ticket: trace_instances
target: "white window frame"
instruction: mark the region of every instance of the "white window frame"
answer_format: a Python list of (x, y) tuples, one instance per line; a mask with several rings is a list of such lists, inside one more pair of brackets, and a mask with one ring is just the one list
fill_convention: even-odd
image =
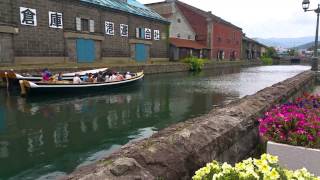
[(81, 18), (80, 17), (76, 17), (76, 29), (77, 31), (81, 31), (82, 30), (81, 23)]
[(89, 20), (89, 32), (95, 32), (95, 24), (94, 20)]

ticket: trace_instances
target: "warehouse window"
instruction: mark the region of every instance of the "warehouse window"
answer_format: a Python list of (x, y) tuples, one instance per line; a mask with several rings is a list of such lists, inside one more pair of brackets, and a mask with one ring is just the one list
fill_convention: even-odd
[(81, 27), (82, 31), (89, 31), (89, 20), (87, 19), (81, 19)]
[(136, 38), (139, 39), (144, 39), (145, 37), (145, 29), (143, 28), (136, 28)]
[(83, 18), (77, 17), (76, 20), (76, 30), (78, 31), (93, 32), (95, 31), (95, 25), (94, 20), (91, 20)]

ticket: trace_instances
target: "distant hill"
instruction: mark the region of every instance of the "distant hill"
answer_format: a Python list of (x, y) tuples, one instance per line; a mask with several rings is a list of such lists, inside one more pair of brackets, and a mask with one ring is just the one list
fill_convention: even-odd
[(308, 49), (314, 47), (314, 42), (310, 42), (296, 47), (293, 49)]
[(309, 37), (291, 38), (269, 38), (265, 39), (261, 38), (253, 38), (259, 42), (268, 46), (277, 47), (287, 48), (291, 48), (306, 44), (306, 43), (310, 43), (310, 42), (314, 41), (314, 37), (312, 36), (307, 36)]

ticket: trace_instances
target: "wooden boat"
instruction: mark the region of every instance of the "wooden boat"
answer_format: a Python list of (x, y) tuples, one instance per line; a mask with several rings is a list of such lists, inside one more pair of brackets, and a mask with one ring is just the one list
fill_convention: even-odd
[[(0, 78), (11, 79), (21, 80), (36, 81), (40, 81), (42, 80), (42, 76), (40, 75), (22, 74), (17, 73), (12, 70), (8, 71), (4, 71), (0, 72)], [(72, 80), (75, 75), (76, 74), (80, 74), (78, 75), (83, 76), (88, 73), (88, 74), (90, 73), (94, 74), (103, 71), (105, 71), (109, 68), (99, 68), (101, 69), (97, 69), (82, 71), (74, 72), (70, 73), (66, 73), (62, 74), (62, 79), (65, 80)]]
[[(15, 70), (12, 70), (8, 71), (0, 71), (0, 80), (2, 77), (2, 82), (8, 87), (6, 88), (12, 87), (17, 88), (15, 87), (19, 87), (19, 81), (21, 80), (36, 81), (40, 81), (42, 80), (42, 76), (40, 75), (22, 74), (20, 74), (13, 71)], [(97, 69), (82, 71), (70, 73), (66, 73), (62, 74), (62, 79), (65, 80), (72, 80), (75, 75), (75, 74), (79, 74), (81, 78), (81, 76), (83, 76), (88, 73), (88, 74), (90, 73), (94, 74), (99, 72), (108, 70), (108, 68), (99, 68), (101, 69)]]
[(21, 95), (24, 96), (28, 94), (39, 95), (49, 95), (53, 94), (55, 95), (71, 93), (73, 94), (86, 92), (91, 91), (99, 91), (104, 90), (110, 88), (131, 84), (140, 80), (144, 78), (144, 74), (143, 72), (140, 72), (132, 74), (133, 75), (130, 79), (126, 79), (121, 81), (109, 81), (107, 82), (89, 83), (86, 82), (78, 84), (73, 84), (73, 82), (64, 80), (65, 81), (49, 81), (45, 82), (41, 81), (35, 82), (36, 81), (21, 80), (19, 81), (21, 89)]

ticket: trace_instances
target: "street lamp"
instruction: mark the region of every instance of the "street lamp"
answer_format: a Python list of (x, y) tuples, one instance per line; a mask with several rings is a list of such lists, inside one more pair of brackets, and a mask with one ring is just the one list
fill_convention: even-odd
[(310, 3), (310, 1), (308, 0), (303, 0), (302, 5), (303, 8), (305, 12), (309, 9)]
[(302, 5), (302, 7), (305, 12), (310, 11), (314, 11), (317, 15), (316, 33), (315, 40), (314, 54), (314, 58), (312, 60), (312, 70), (313, 70), (317, 71), (318, 69), (318, 39), (319, 23), (320, 6), (320, 4), (319, 3), (317, 9), (310, 9), (309, 11), (310, 1), (308, 0), (303, 0)]

